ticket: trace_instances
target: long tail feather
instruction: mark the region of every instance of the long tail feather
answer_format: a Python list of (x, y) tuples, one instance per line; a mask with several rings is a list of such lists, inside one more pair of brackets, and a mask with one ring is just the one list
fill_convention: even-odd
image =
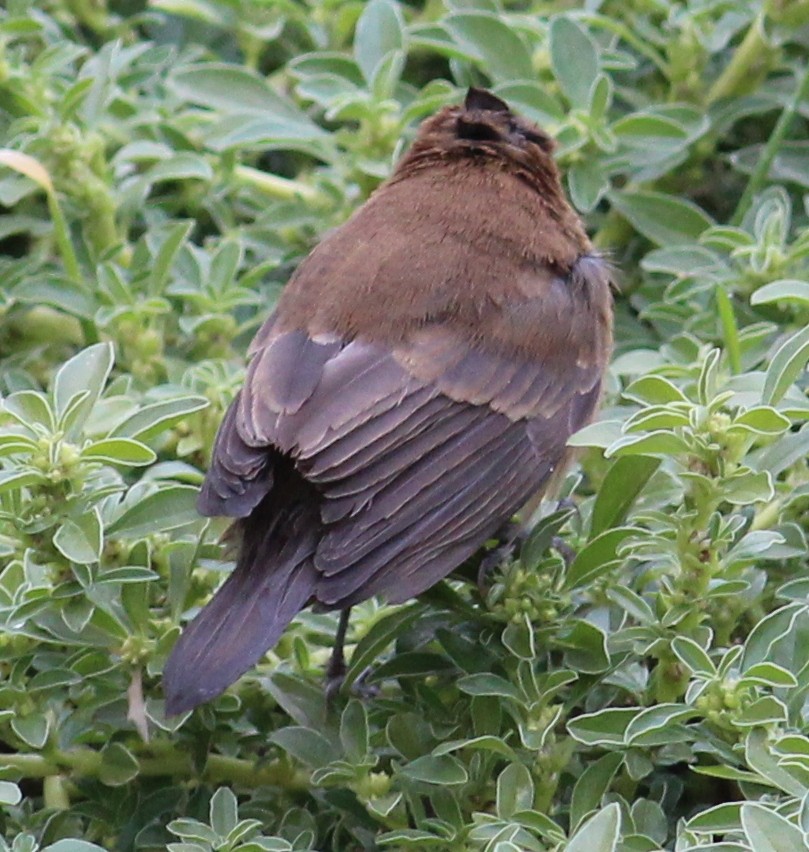
[(247, 519), (238, 522), (242, 533), (241, 551), (235, 569), (210, 602), (185, 629), (168, 659), (163, 675), (167, 714), (172, 715), (187, 711), (219, 694), (256, 663), (277, 642), (287, 625), (312, 597), (318, 576), (313, 564), (313, 555), (317, 544), (319, 522), (316, 505), (304, 501), (280, 510), (268, 498)]

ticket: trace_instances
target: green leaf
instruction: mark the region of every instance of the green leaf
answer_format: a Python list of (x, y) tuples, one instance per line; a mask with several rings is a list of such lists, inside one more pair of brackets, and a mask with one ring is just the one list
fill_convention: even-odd
[(604, 195), (608, 190), (610, 185), (608, 176), (601, 163), (595, 157), (574, 164), (568, 171), (567, 177), (571, 198), (577, 209), (583, 212), (588, 212), (594, 209)]
[[(181, 248), (186, 241), (193, 226), (193, 222), (179, 222), (170, 229), (163, 239), (149, 272), (148, 293), (153, 296), (159, 296), (164, 293), (169, 277), (172, 265)], [(159, 167), (154, 167), (147, 175), (154, 183), (157, 179), (166, 178), (173, 179), (190, 176), (194, 177), (199, 175), (178, 174), (167, 171), (168, 165), (162, 162), (159, 166), (165, 170), (161, 173), (155, 170)], [(210, 175), (201, 175), (209, 179)]]
[(127, 438), (115, 438), (101, 439), (87, 445), (81, 450), (81, 458), (86, 461), (100, 461), (130, 466), (141, 466), (153, 463), (158, 456), (147, 446), (139, 441)]
[(591, 88), (599, 72), (599, 59), (596, 47), (589, 34), (573, 19), (560, 16), (552, 21), (549, 32), (551, 62), (555, 78), (572, 106), (584, 109), (589, 108)]
[(536, 82), (506, 82), (494, 87), (494, 92), (522, 115), (536, 122), (546, 130), (565, 121), (565, 110), (556, 98)]
[(499, 737), (490, 735), (482, 735), (471, 739), (453, 740), (443, 743), (435, 748), (432, 753), (437, 756), (468, 748), (476, 750), (492, 752), (504, 756), (513, 762), (519, 760), (513, 749), (509, 746)]
[(575, 557), (565, 575), (564, 588), (570, 590), (586, 584), (610, 570), (619, 558), (618, 550), (622, 542), (629, 536), (640, 531), (636, 527), (627, 526), (610, 529), (595, 536)]
[(691, 423), (684, 405), (675, 403), (671, 403), (667, 405), (653, 405), (642, 409), (629, 417), (623, 426), (626, 433), (633, 432), (664, 430), (673, 430), (679, 427), (689, 427)]
[(762, 402), (768, 405), (773, 405), (779, 402), (791, 386), (805, 369), (809, 358), (809, 327), (805, 327), (786, 340), (779, 348), (773, 357), (766, 372), (764, 387), (762, 394)]
[(634, 745), (640, 747), (662, 745), (672, 742), (678, 742), (682, 740), (682, 730), (677, 723), (684, 721), (698, 714), (696, 709), (686, 705), (672, 703), (670, 704), (661, 704), (643, 709), (634, 716), (627, 726), (625, 733), (625, 740), (628, 745)]
[(213, 62), (208, 62), (195, 66), (183, 66), (169, 77), (169, 86), (178, 96), (188, 101), (226, 114), (241, 113), (252, 113), (259, 116), (270, 115), (287, 124), (309, 127), (314, 131), (322, 134), (305, 114), (292, 103), (276, 93), (263, 78), (243, 67)]
[(120, 423), (114, 430), (114, 437), (127, 437), (143, 441), (147, 441), (169, 428), (188, 416), (207, 407), (211, 403), (203, 396), (180, 396), (143, 406)]
[(102, 758), (99, 774), (101, 782), (112, 787), (125, 785), (137, 777), (140, 768), (137, 760), (131, 752), (120, 743), (113, 742), (104, 747), (101, 754)]
[(623, 423), (619, 420), (603, 420), (587, 425), (568, 438), (567, 445), (571, 447), (592, 447), (605, 448), (621, 437)]
[(619, 456), (611, 465), (597, 493), (592, 513), (590, 534), (593, 538), (623, 522), (637, 498), (660, 465), (660, 460), (654, 456)]
[(770, 473), (766, 471), (753, 472), (748, 470), (739, 470), (726, 479), (723, 494), (724, 499), (735, 505), (748, 505), (755, 502), (768, 501), (774, 497), (774, 487)]
[(613, 803), (604, 808), (589, 819), (579, 828), (575, 832), (564, 848), (565, 852), (616, 852), (619, 837), (621, 822), (621, 812), (618, 803)]
[[(604, 120), (612, 103), (613, 93), (613, 86), (611, 78), (608, 75), (599, 73), (591, 85), (589, 102), (590, 120)], [(616, 150), (613, 144), (608, 150), (612, 151)]]
[(357, 23), (354, 42), (354, 57), (366, 81), (370, 85), (374, 80), (377, 72), (386, 56), (403, 48), (404, 38), (402, 16), (398, 4), (390, 0), (373, 0), (367, 3)]
[(93, 295), (86, 289), (86, 285), (54, 274), (49, 274), (35, 279), (25, 279), (22, 286), (15, 288), (13, 292), (14, 298), (20, 302), (29, 304), (48, 305), (66, 313), (85, 319), (91, 319), (99, 307)]
[[(172, 156), (160, 161), (145, 171), (137, 183), (137, 187), (145, 195), (149, 187), (162, 182), (170, 182), (196, 179), (209, 182), (215, 177), (213, 169), (206, 159), (199, 155), (188, 152), (184, 152)], [(149, 292), (153, 295), (163, 292), (153, 283), (149, 287)], [(155, 268), (158, 278), (163, 274), (159, 258)], [(190, 223), (180, 223), (179, 229), (183, 229), (187, 232), (190, 228)]]
[(769, 406), (760, 406), (751, 408), (734, 418), (733, 422), (727, 431), (730, 435), (735, 432), (774, 436), (780, 435), (790, 429), (791, 421), (775, 409)]
[(518, 621), (512, 621), (503, 629), (502, 640), (505, 647), (518, 658), (529, 660), (536, 659), (536, 649), (534, 629), (527, 614), (523, 614), (522, 618)]
[(104, 848), (93, 843), (76, 838), (65, 838), (41, 848), (40, 852), (105, 852)]
[(47, 398), (41, 393), (29, 390), (22, 390), (9, 395), (2, 403), (3, 410), (10, 414), (22, 425), (28, 427), (39, 425), (45, 428), (49, 433), (54, 430), (56, 423), (56, 417)]
[(410, 779), (436, 785), (458, 785), (466, 783), (468, 775), (464, 765), (456, 758), (451, 755), (425, 755), (407, 764), (401, 768), (400, 772)]
[(134, 538), (178, 528), (199, 519), (196, 509), (197, 488), (190, 486), (172, 484), (163, 487), (139, 500), (136, 504), (126, 509), (107, 527), (107, 533), (110, 537), (125, 538)]
[(166, 827), (171, 833), (175, 834), (185, 840), (194, 842), (204, 844), (201, 848), (207, 852), (208, 848), (219, 843), (220, 839), (214, 830), (210, 826), (193, 819), (181, 818), (170, 821)]
[(573, 516), (575, 510), (568, 508), (561, 508), (538, 521), (520, 550), (520, 560), (523, 566), (533, 570), (538, 564), (540, 560), (553, 543), (554, 538), (558, 535), (562, 528)]
[(13, 732), (30, 747), (38, 750), (43, 748), (47, 742), (50, 729), (48, 718), (43, 713), (34, 713), (23, 717), (13, 717), (10, 722)]
[(803, 833), (798, 827), (770, 808), (760, 804), (747, 802), (741, 806), (741, 822), (746, 838), (755, 852), (793, 852), (807, 848)]
[(785, 704), (773, 696), (762, 696), (744, 708), (742, 712), (735, 715), (733, 722), (736, 726), (745, 727), (752, 727), (783, 724), (787, 722), (787, 709)]
[(753, 665), (743, 672), (742, 681), (749, 682), (774, 687), (794, 687), (798, 686), (798, 681), (791, 671), (789, 671), (781, 666), (765, 661)]
[(368, 722), (365, 709), (359, 701), (353, 699), (348, 702), (341, 716), (340, 731), (340, 740), (347, 760), (352, 763), (361, 763), (366, 757), (369, 751), (369, 739)]
[(522, 79), (531, 79), (533, 75), (533, 68), (530, 55), (514, 29), (506, 24), (499, 15), (485, 12), (469, 12), (457, 14), (451, 14), (444, 19), (443, 23), (457, 43), (477, 58), (486, 72), (495, 81), (511, 82)]
[(677, 386), (667, 379), (658, 375), (646, 375), (634, 381), (624, 390), (623, 395), (627, 398), (654, 405), (664, 405), (668, 403), (687, 403), (688, 399)]
[(530, 810), (534, 803), (534, 784), (530, 771), (522, 763), (512, 762), (498, 776), (496, 788), (496, 814), (503, 819), (511, 819), (516, 812), (523, 810)]
[(672, 641), (671, 647), (673, 652), (692, 673), (709, 677), (717, 675), (717, 669), (704, 649), (694, 641), (686, 636), (676, 636)]
[(781, 279), (762, 286), (751, 295), (750, 300), (751, 305), (768, 304), (779, 302), (790, 302), (802, 307), (809, 306), (809, 281), (794, 279)]
[(22, 798), (21, 790), (17, 784), (9, 781), (0, 781), (0, 805), (12, 806), (19, 804)]
[(219, 787), (211, 798), (209, 810), (209, 818), (211, 827), (220, 837), (225, 838), (234, 830), (238, 823), (238, 804), (235, 794), (227, 787)]
[(383, 652), (398, 636), (411, 628), (415, 618), (423, 608), (421, 604), (414, 604), (391, 611), (379, 618), (357, 644), (351, 659), (344, 681), (345, 687), (349, 687), (355, 682), (356, 678), (381, 656)]
[(608, 708), (591, 713), (583, 714), (568, 722), (568, 730), (573, 738), (587, 745), (596, 746), (624, 745), (626, 729), (630, 723), (639, 713), (639, 708)]
[[(809, 611), (803, 603), (793, 603), (775, 610), (759, 620), (745, 641), (742, 671), (746, 671), (756, 664), (773, 661), (778, 644), (785, 640), (789, 648), (794, 647), (797, 634), (797, 625), (801, 619), (805, 619)], [(794, 665), (794, 660), (788, 661)]]
[(275, 731), (269, 739), (295, 758), (312, 767), (317, 768), (322, 767), (331, 762), (337, 760), (339, 756), (336, 749), (329, 739), (317, 731), (301, 726), (291, 726)]
[(646, 601), (630, 588), (615, 585), (606, 592), (609, 599), (617, 604), (642, 625), (651, 625), (657, 622), (654, 612)]
[(591, 763), (587, 767), (577, 780), (573, 789), (570, 812), (570, 826), (574, 831), (590, 813), (599, 807), (624, 759), (620, 752), (609, 752)]
[(610, 659), (607, 647), (606, 635), (600, 628), (582, 619), (570, 619), (558, 635), (558, 643), (566, 649), (565, 654), (565, 664), (572, 669), (591, 674), (596, 674), (604, 671), (610, 666)]
[(463, 692), (470, 695), (486, 695), (512, 699), (521, 702), (525, 699), (515, 685), (496, 675), (484, 673), (467, 675), (458, 680), (457, 687)]
[(719, 805), (709, 808), (699, 813), (688, 821), (687, 825), (690, 830), (717, 833), (725, 833), (739, 828), (741, 802), (734, 802)]
[(688, 137), (687, 131), (676, 121), (669, 116), (657, 114), (650, 111), (641, 111), (626, 115), (614, 122), (612, 129), (622, 142), (631, 145), (636, 145), (643, 150), (658, 150), (662, 146), (669, 153), (680, 149)]
[(632, 434), (626, 435), (611, 444), (605, 452), (605, 456), (609, 458), (613, 456), (640, 455), (659, 457), (676, 456), (690, 453), (690, 445), (680, 436), (668, 431), (657, 430), (646, 434), (636, 435)]
[(745, 742), (745, 755), (748, 766), (774, 786), (793, 796), (803, 797), (807, 792), (808, 788), (793, 775), (780, 765), (774, 754), (765, 731), (755, 726), (749, 733)]
[(22, 470), (23, 471), (12, 470), (0, 471), (0, 494), (14, 491), (34, 485), (40, 484), (46, 481), (45, 475), (36, 471)]
[(53, 538), (53, 544), (69, 561), (81, 564), (91, 564), (97, 562), (100, 558), (103, 542), (103, 529), (98, 507), (94, 508), (78, 517), (66, 519), (58, 529)]
[(59, 370), (54, 378), (52, 396), (57, 417), (61, 417), (74, 396), (87, 391), (87, 395), (81, 404), (81, 413), (73, 415), (69, 435), (78, 435), (92, 409), (102, 392), (113, 365), (114, 359), (112, 345), (108, 343), (99, 343), (85, 349), (67, 361)]
[(713, 224), (711, 218), (695, 204), (682, 198), (651, 191), (626, 191), (621, 193), (613, 192), (608, 195), (613, 207), (631, 223), (637, 231), (657, 245), (668, 246), (683, 244), (696, 240), (702, 232)]

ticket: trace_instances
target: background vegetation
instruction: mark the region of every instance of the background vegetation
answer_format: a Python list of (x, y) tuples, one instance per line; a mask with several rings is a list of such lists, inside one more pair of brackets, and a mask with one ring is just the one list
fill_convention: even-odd
[[(574, 2), (283, 0), (7, 0), (0, 14), (0, 653), (0, 848), (86, 852), (93, 849), (253, 850), (692, 850), (789, 852), (809, 847), (809, 574), (807, 570), (809, 410), (804, 369), (809, 351), (809, 141), (809, 4), (803, 0), (593, 0)], [(183, 622), (205, 601), (229, 567), (216, 540), (223, 526), (196, 518), (193, 503), (217, 424), (242, 375), (246, 343), (296, 264), (322, 233), (342, 221), (385, 176), (420, 120), (473, 84), (487, 85), (556, 135), (570, 194), (595, 237), (621, 270), (616, 349), (604, 412), (575, 442), (587, 448), (564, 484), (577, 509), (547, 506), (532, 538), (485, 592), (458, 580), (399, 608), (370, 602), (354, 610), (348, 685), (371, 663), (373, 694), (325, 705), (321, 678), (336, 619), (304, 612), (266, 661), (225, 695), (186, 718), (165, 719), (159, 673)], [(551, 542), (557, 534), (575, 554), (567, 565)]]

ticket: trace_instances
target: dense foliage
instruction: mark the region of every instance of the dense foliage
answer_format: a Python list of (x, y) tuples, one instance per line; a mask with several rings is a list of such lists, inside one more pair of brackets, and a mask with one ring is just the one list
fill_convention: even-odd
[[(800, 850), (809, 831), (809, 487), (806, 377), (809, 307), (809, 4), (804, 0), (618, 0), (497, 2), (493, 0), (150, 0), (7, 0), (0, 12), (0, 775), (0, 831), (14, 852), (171, 849), (175, 852), (336, 849), (539, 850)], [(419, 119), (459, 97), (469, 83), (487, 85), (555, 135), (570, 196), (620, 271), (615, 356), (601, 419), (578, 435), (579, 462), (522, 549), (483, 589), (461, 577), (402, 607), (370, 602), (353, 611), (346, 690), (327, 704), (320, 680), (337, 619), (304, 612), (261, 666), (220, 698), (185, 718), (165, 719), (159, 673), (183, 622), (206, 600), (229, 566), (218, 539), (225, 525), (197, 518), (193, 503), (219, 418), (242, 377), (246, 344), (296, 264), (322, 232), (342, 221), (388, 172)]]

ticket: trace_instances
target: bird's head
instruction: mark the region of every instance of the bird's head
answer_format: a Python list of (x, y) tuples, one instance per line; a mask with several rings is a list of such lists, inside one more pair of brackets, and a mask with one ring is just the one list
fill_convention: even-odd
[(463, 104), (444, 108), (422, 124), (407, 159), (412, 161), (433, 156), (485, 156), (511, 161), (529, 169), (548, 165), (555, 146), (553, 139), (536, 125), (513, 112), (507, 103), (488, 91), (474, 87), (469, 89)]

